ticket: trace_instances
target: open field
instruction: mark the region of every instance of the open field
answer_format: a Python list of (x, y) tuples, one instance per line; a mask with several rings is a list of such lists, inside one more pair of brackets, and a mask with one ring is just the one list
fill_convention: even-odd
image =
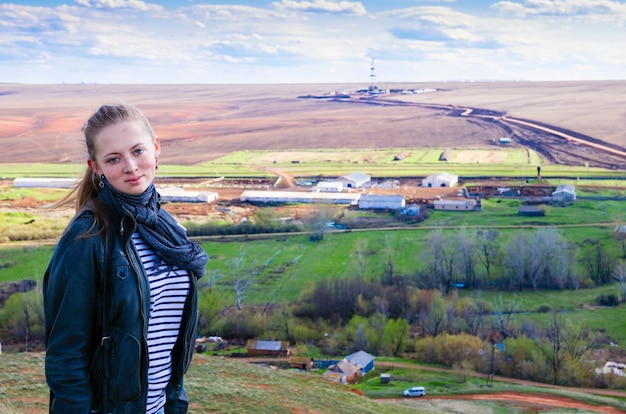
[[(209, 161), (240, 150), (301, 150), (316, 149), (397, 148), (439, 148), (468, 147), (493, 148), (494, 141), (515, 131), (500, 123), (473, 117), (453, 116), (449, 110), (441, 110), (441, 105), (468, 106), (502, 112), (509, 116), (533, 120), (585, 134), (602, 142), (624, 148), (626, 141), (626, 81), (599, 81), (595, 82), (512, 82), (378, 85), (382, 88), (435, 88), (437, 92), (409, 95), (394, 94), (392, 98), (399, 103), (379, 102), (375, 99), (304, 99), (299, 96), (313, 95), (331, 97), (336, 91), (355, 90), (359, 85), (32, 85), (0, 84), (0, 140), (3, 150), (0, 154), (0, 163), (83, 163), (85, 158), (80, 129), (83, 122), (102, 103), (128, 102), (140, 106), (151, 120), (164, 146), (161, 162), (165, 164), (193, 165)], [(581, 163), (587, 150), (575, 153)], [(511, 146), (523, 146), (523, 140)], [(602, 161), (597, 156), (591, 163)]]

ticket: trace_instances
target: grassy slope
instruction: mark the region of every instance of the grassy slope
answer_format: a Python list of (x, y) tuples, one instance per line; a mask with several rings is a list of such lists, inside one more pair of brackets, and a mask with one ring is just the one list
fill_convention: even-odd
[[(343, 412), (364, 413), (390, 413), (388, 405), (358, 395), (345, 386), (324, 380), (317, 375), (275, 370), (238, 361), (196, 355), (186, 379), (186, 387), (191, 400), (190, 413), (253, 413), (257, 414), (300, 413), (338, 413)], [(19, 413), (42, 414), (47, 412), (48, 392), (43, 373), (43, 353), (6, 354), (0, 355), (0, 411), (4, 414), (15, 414)], [(392, 408), (395, 413), (433, 413), (436, 411), (416, 410), (406, 407)]]
[[(333, 413), (385, 414), (393, 412), (398, 414), (409, 413), (514, 413), (531, 412), (510, 407), (506, 402), (455, 401), (443, 399), (427, 400), (418, 399), (414, 400), (392, 399), (410, 384), (401, 381), (381, 387), (380, 381), (375, 376), (361, 387), (366, 392), (386, 399), (375, 400), (359, 395), (350, 387), (330, 382), (321, 378), (318, 374), (279, 370), (235, 360), (196, 354), (190, 370), (186, 377), (186, 387), (191, 401), (190, 414), (211, 413), (263, 414), (294, 413), (324, 414)], [(43, 414), (47, 412), (48, 392), (43, 373), (43, 353), (5, 354), (0, 355), (0, 411), (4, 414)], [(568, 391), (561, 391), (510, 384), (496, 383), (487, 390), (478, 380), (459, 381), (459, 376), (398, 368), (391, 372), (395, 378), (408, 378), (428, 384), (428, 390), (440, 395), (437, 388), (446, 389), (448, 393), (477, 393), (505, 391), (554, 393), (591, 404), (626, 408), (626, 403), (620, 399)], [(564, 411), (544, 407), (542, 413), (555, 413)], [(382, 387), (394, 387), (391, 394), (380, 391)], [(436, 386), (433, 382), (453, 384)]]

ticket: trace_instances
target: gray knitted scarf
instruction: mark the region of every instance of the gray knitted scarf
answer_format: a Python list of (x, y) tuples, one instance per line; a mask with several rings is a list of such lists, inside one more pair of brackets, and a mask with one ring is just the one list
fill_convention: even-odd
[(182, 269), (193, 271), (198, 279), (204, 275), (208, 256), (200, 246), (189, 239), (183, 226), (179, 224), (168, 214), (158, 214), (161, 207), (160, 197), (153, 183), (140, 195), (129, 195), (115, 189), (103, 178), (104, 185), (100, 192), (100, 197), (112, 208), (123, 214), (131, 215), (137, 223), (137, 230), (145, 243), (152, 249), (154, 253), (170, 267), (175, 265)]

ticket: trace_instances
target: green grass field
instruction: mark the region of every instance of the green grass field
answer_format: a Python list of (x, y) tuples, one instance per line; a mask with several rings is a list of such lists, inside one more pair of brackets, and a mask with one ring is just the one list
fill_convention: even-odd
[[(547, 165), (536, 152), (527, 149), (494, 147), (493, 149), (455, 148), (416, 148), (361, 150), (343, 150), (339, 149), (327, 150), (313, 149), (306, 151), (238, 151), (210, 161), (196, 165), (177, 165), (159, 164), (159, 177), (265, 177), (274, 176), (270, 171), (278, 170), (293, 176), (333, 176), (342, 175), (356, 171), (362, 171), (376, 177), (392, 177), (425, 176), (445, 171), (462, 176), (488, 176), (533, 177), (537, 175), (536, 166), (542, 166), (542, 176), (561, 176), (570, 177), (574, 180), (591, 176), (624, 177), (622, 172), (608, 169), (590, 168), (583, 166)], [(18, 177), (79, 177), (84, 172), (85, 164), (0, 164), (0, 177), (12, 179)], [(449, 151), (448, 161), (438, 161), (444, 149)]]

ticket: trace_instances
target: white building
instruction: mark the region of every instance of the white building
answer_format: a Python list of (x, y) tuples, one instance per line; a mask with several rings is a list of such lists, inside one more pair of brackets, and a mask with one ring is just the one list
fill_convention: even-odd
[(79, 180), (75, 178), (15, 178), (13, 181), (13, 187), (16, 188), (71, 188), (75, 187)]
[(162, 202), (183, 202), (206, 203), (212, 202), (218, 199), (218, 193), (206, 191), (201, 191), (185, 190), (179, 187), (162, 187), (157, 189)]
[(334, 181), (345, 183), (343, 185), (347, 188), (358, 188), (362, 187), (367, 184), (371, 181), (371, 176), (367, 174), (360, 172), (355, 172), (341, 177)]
[(313, 191), (324, 192), (339, 192), (343, 191), (343, 187), (344, 183), (339, 181), (320, 181), (313, 189)]
[(475, 199), (452, 199), (448, 200), (434, 200), (434, 209), (437, 210), (460, 211), (475, 211), (477, 203)]
[(422, 187), (452, 187), (458, 184), (458, 176), (456, 175), (445, 172), (429, 176), (424, 179), (421, 184)]
[(406, 203), (404, 196), (398, 195), (362, 195), (359, 200), (358, 204), (360, 209), (384, 209), (399, 210), (405, 207)]
[(320, 203), (339, 204), (358, 205), (358, 201), (362, 194), (358, 193), (337, 193), (315, 192), (278, 191), (260, 191), (248, 190), (243, 192), (239, 199), (243, 202), (260, 203)]
[(572, 202), (576, 200), (576, 195), (575, 186), (573, 185), (562, 184), (557, 186), (556, 190), (552, 193), (552, 197), (553, 201), (558, 202)]

